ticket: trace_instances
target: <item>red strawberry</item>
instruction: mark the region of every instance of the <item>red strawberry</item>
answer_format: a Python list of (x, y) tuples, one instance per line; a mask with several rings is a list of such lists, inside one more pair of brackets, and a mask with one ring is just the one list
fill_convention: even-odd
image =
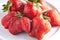
[(38, 16), (41, 14), (41, 8), (39, 7), (38, 9), (35, 5), (34, 7), (34, 3), (30, 2), (29, 2), (25, 5), (24, 10), (25, 11), (23, 11), (26, 16), (32, 19), (33, 17)]
[(30, 32), (31, 24), (30, 23), (30, 19), (26, 17), (22, 17), (21, 19), (20, 17), (21, 26), (23, 30), (23, 31), (28, 32)]
[(12, 17), (17, 13), (13, 11), (11, 11), (11, 12), (2, 18), (2, 25), (6, 28), (8, 28), (9, 23), (11, 18)]
[(50, 18), (50, 21), (53, 26), (60, 26), (60, 16), (56, 10), (52, 9), (53, 10), (49, 10), (47, 13), (47, 14)]
[(2, 20), (2, 24), (3, 24), (5, 28), (8, 28), (9, 32), (13, 34), (16, 34), (23, 31), (28, 32), (30, 32), (30, 19), (26, 17), (23, 17), (23, 15), (20, 15), (22, 14), (14, 11), (11, 11), (10, 13), (5, 16)]
[(18, 1), (19, 2), (22, 0), (8, 0), (13, 3)]
[(41, 40), (44, 36), (44, 35), (50, 31), (51, 27), (50, 23), (42, 18), (38, 17), (37, 17), (33, 19), (32, 22), (32, 32), (29, 34), (32, 36), (34, 36), (38, 38), (38, 40)]
[(11, 3), (12, 1), (12, 6), (10, 8), (11, 11), (18, 11), (23, 12), (24, 7), (25, 3), (20, 0), (12, 0)]
[(26, 32), (30, 32), (30, 20), (26, 17), (19, 18), (15, 17), (13, 17), (9, 20), (11, 20), (9, 27), (9, 32), (13, 34), (18, 34), (18, 33), (23, 31)]
[(13, 17), (9, 20), (11, 20), (9, 27), (9, 29), (8, 29), (10, 33), (15, 34), (13, 35), (20, 33), (18, 32), (22, 32), (22, 30), (20, 22), (20, 18), (14, 17)]

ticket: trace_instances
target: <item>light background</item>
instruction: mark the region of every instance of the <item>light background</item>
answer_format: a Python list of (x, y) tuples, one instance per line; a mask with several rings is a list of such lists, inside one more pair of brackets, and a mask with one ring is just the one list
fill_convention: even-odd
[[(60, 0), (45, 0), (48, 2), (52, 5), (56, 7), (59, 11), (60, 12)], [(60, 30), (56, 34), (49, 39), (48, 40), (60, 40)], [(0, 10), (2, 9), (2, 6), (1, 6), (2, 4), (6, 3), (7, 0), (0, 0)], [(1, 11), (0, 12), (1, 12)], [(1, 16), (1, 15), (0, 15)]]

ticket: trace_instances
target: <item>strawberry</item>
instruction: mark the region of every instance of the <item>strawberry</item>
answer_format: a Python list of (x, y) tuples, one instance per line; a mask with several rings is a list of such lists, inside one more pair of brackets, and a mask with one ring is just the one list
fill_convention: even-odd
[(20, 0), (8, 0), (13, 3), (17, 1), (22, 1)]
[(60, 16), (56, 10), (52, 9), (48, 11), (47, 14), (50, 18), (50, 22), (52, 25), (53, 26), (60, 26)]
[(23, 12), (24, 7), (25, 3), (20, 0), (15, 1), (13, 2), (11, 8), (10, 6), (10, 11), (18, 11)]
[(36, 7), (33, 2), (29, 2), (25, 5), (23, 13), (28, 17), (32, 19), (33, 18), (36, 16), (39, 16), (41, 13), (41, 8), (40, 7)]
[(20, 33), (18, 32), (22, 32), (23, 31), (28, 33), (29, 31), (30, 33), (30, 21), (27, 17), (15, 18), (17, 17), (13, 17), (9, 20), (11, 20), (9, 27), (9, 29), (8, 29), (10, 33), (15, 34), (13, 35)]
[(22, 32), (22, 29), (20, 25), (21, 25), (20, 22), (20, 18), (13, 17), (10, 19), (11, 21), (8, 29), (10, 33), (14, 35), (20, 33), (18, 32)]
[(32, 31), (30, 33), (31, 36), (34, 36), (38, 38), (38, 40), (41, 40), (44, 36), (44, 35), (50, 31), (51, 27), (50, 23), (44, 19), (40, 17), (35, 17), (32, 21)]
[(2, 26), (3, 24), (4, 28), (8, 28), (8, 26), (10, 22), (11, 17), (12, 17), (17, 13), (13, 11), (12, 11), (6, 15), (2, 18)]
[(26, 3), (27, 2), (23, 2), (22, 0), (9, 0), (6, 5), (5, 3), (3, 6), (3, 10), (4, 12), (7, 11), (18, 11), (23, 12), (24, 7)]
[(21, 24), (20, 24), (22, 28), (22, 30), (26, 32), (30, 32), (31, 25), (30, 20), (30, 19), (26, 17), (24, 17), (20, 18), (20, 20)]
[(11, 11), (10, 13), (5, 16), (2, 20), (2, 25), (3, 23), (4, 27), (8, 29), (10, 33), (16, 35), (14, 34), (18, 34), (18, 33), (23, 31), (28, 33), (29, 31), (30, 33), (30, 19), (26, 17), (25, 18), (23, 14), (19, 12)]

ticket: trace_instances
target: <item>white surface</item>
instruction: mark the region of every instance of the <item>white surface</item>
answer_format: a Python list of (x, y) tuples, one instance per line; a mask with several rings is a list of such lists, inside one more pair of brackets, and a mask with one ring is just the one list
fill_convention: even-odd
[(55, 7), (60, 11), (60, 0), (45, 0)]
[[(35, 38), (32, 38), (28, 36), (28, 34), (25, 33), (19, 34), (19, 35), (12, 35), (8, 32), (8, 30), (4, 29), (1, 24), (1, 18), (3, 17), (4, 14), (6, 13), (3, 13), (1, 9), (2, 9), (2, 6), (1, 6), (3, 4), (6, 3), (6, 0), (0, 0), (0, 35), (1, 37), (0, 38), (2, 38), (4, 40), (6, 39), (6, 40), (35, 40)], [(60, 34), (60, 29), (59, 28), (53, 28), (48, 34), (45, 35), (45, 37), (43, 38), (43, 40), (60, 40), (60, 35), (59, 35)], [(51, 4), (54, 6), (60, 11), (60, 0), (57, 1), (57, 0), (52, 1), (52, 0), (47, 0)], [(1, 39), (0, 40), (1, 40)]]

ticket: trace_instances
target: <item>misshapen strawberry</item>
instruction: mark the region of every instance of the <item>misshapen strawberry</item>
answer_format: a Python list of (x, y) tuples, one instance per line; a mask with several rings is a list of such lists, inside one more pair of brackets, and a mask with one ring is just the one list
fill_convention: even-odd
[(29, 18), (25, 17), (18, 18), (14, 17), (13, 17), (9, 20), (11, 20), (9, 27), (9, 29), (8, 29), (10, 33), (14, 34), (14, 35), (19, 33), (20, 32), (24, 31), (25, 32), (29, 33), (30, 31), (30, 26), (31, 28), (30, 23), (30, 22)]
[(16, 12), (15, 11), (11, 11), (9, 14), (5, 15), (2, 19), (2, 26), (3, 24), (4, 28), (8, 28), (10, 21), (10, 20), (14, 15), (15, 17)]
[(60, 26), (60, 16), (56, 10), (52, 9), (48, 11), (47, 14), (50, 18), (50, 23), (51, 21), (52, 26)]
[(35, 6), (33, 2), (29, 2), (25, 5), (23, 13), (28, 17), (32, 19), (33, 17), (38, 16), (41, 14), (41, 8), (39, 6), (39, 8)]
[(10, 33), (16, 35), (14, 34), (18, 34), (18, 33), (23, 31), (28, 33), (29, 31), (30, 33), (30, 27), (31, 27), (30, 23), (30, 19), (26, 17), (25, 17), (21, 14), (23, 13), (12, 11), (10, 13), (5, 16), (2, 20), (2, 23), (6, 29), (7, 27)]
[(50, 31), (51, 27), (50, 23), (44, 19), (39, 17), (35, 17), (32, 21), (32, 30), (30, 34), (32, 36), (34, 36), (38, 38), (38, 40), (42, 40), (42, 39), (46, 33), (48, 33)]

